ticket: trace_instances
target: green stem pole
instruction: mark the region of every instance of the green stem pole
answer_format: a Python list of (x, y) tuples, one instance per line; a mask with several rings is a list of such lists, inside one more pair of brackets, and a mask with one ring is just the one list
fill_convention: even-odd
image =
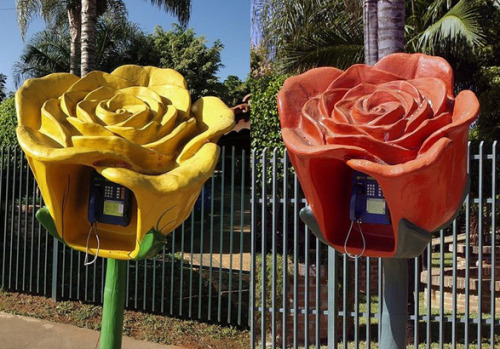
[(383, 258), (384, 284), (383, 307), (382, 315), (380, 348), (389, 349), (401, 349), (406, 347), (406, 328), (408, 311), (407, 306), (408, 284), (408, 263), (406, 258)]
[(112, 259), (107, 259), (107, 268), (104, 295), (104, 299), (100, 345), (100, 349), (117, 349), (121, 348), (122, 339), (123, 319), (126, 288), (126, 281), (127, 261)]

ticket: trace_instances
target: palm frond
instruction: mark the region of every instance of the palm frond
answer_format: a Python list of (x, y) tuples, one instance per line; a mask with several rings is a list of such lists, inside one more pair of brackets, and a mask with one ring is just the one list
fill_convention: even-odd
[(472, 1), (461, 0), (453, 7), (441, 18), (416, 37), (417, 43), (417, 47), (422, 50), (433, 52), (435, 48), (444, 42), (452, 42), (456, 43), (463, 40), (469, 47), (474, 48), (480, 47), (485, 44), (485, 39), (482, 27), (479, 23), (480, 18), (476, 7)]
[(160, 8), (164, 10), (168, 13), (170, 13), (177, 17), (181, 26), (186, 29), (188, 23), (190, 19), (191, 9), (191, 0), (150, 0), (151, 4)]
[(40, 0), (17, 0), (16, 5), (17, 19), (19, 27), (21, 31), (21, 36), (23, 40), (24, 40), (29, 24), (34, 16), (39, 15), (41, 10), (42, 5)]

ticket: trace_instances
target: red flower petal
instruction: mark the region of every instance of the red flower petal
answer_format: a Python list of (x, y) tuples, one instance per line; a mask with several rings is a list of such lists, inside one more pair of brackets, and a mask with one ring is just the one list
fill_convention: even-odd
[(441, 57), (418, 54), (396, 53), (384, 57), (375, 64), (374, 67), (394, 74), (406, 80), (427, 77), (434, 77), (440, 79), (445, 83), (447, 92), (449, 98), (453, 98), (453, 72), (451, 67), (447, 61)]
[(330, 67), (314, 68), (305, 73), (287, 79), (279, 92), (277, 97), (278, 101), (278, 108), (282, 127), (290, 127), (294, 128), (298, 126), (301, 115), (302, 107), (306, 101), (325, 91), (331, 81), (335, 79), (342, 74), (341, 70)]

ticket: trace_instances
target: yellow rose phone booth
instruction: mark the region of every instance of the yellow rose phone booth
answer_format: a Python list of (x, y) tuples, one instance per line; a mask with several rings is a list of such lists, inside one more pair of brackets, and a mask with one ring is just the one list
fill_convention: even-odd
[(234, 126), (234, 113), (216, 97), (203, 97), (192, 104), (185, 79), (175, 70), (127, 65), (118, 68), (110, 74), (94, 71), (82, 78), (66, 73), (55, 73), (42, 78), (27, 80), (15, 95), (18, 120), (18, 139), (36, 179), (46, 206), (38, 211), (36, 217), (53, 236), (70, 247), (94, 256), (92, 263), (98, 257), (108, 258), (101, 336), (101, 348), (119, 348), (121, 343), (127, 260), (136, 260), (154, 256), (163, 248), (166, 235), (182, 223), (189, 215), (205, 181), (211, 176), (219, 157), (218, 138)]

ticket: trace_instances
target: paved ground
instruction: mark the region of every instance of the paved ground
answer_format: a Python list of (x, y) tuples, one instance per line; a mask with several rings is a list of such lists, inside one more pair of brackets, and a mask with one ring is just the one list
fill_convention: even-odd
[[(65, 324), (55, 323), (43, 320), (19, 316), (0, 312), (0, 348), (5, 349), (26, 349), (30, 348), (45, 349), (81, 349), (98, 348), (99, 332), (87, 329), (80, 328)], [(182, 349), (182, 347), (170, 346), (143, 341), (139, 341), (129, 337), (123, 337), (122, 344), (122, 349), (130, 349), (134, 348), (147, 349)]]

